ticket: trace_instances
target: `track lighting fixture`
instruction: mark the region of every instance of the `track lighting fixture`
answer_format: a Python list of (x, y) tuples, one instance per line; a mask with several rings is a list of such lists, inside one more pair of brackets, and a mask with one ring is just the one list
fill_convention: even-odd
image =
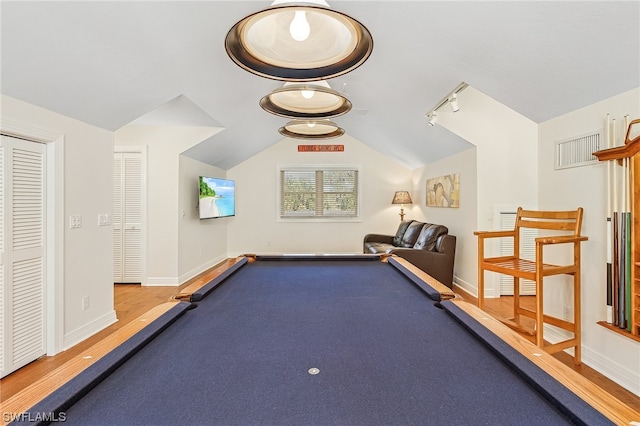
[(459, 106), (458, 102), (457, 95), (456, 93), (453, 93), (449, 99), (449, 103), (453, 112), (455, 112), (459, 111)]
[(468, 87), (468, 83), (462, 82), (453, 90), (446, 96), (432, 109), (426, 115), (427, 118), (429, 118), (429, 125), (433, 126), (437, 123), (438, 119), (436, 112), (438, 110), (443, 106), (448, 103), (454, 113), (460, 109), (457, 95), (463, 90)]

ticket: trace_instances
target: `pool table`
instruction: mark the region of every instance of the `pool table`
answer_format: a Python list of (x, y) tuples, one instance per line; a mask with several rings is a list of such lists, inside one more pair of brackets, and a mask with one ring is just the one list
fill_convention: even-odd
[(452, 292), (401, 258), (369, 255), (246, 255), (220, 275), (169, 308), (149, 324), (22, 414), (3, 414), (5, 421), (46, 423), (51, 420), (80, 425), (177, 424), (247, 425), (252, 424), (283, 425), (525, 424), (529, 425), (582, 424), (625, 424), (640, 420), (640, 415), (585, 380), (565, 366), (472, 305), (455, 298)]

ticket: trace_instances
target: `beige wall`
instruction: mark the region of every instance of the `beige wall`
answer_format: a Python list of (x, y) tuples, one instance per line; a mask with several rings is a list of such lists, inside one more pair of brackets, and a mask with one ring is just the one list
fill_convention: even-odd
[[(346, 135), (331, 142), (345, 145), (344, 152), (314, 153), (297, 151), (298, 141), (290, 139), (285, 139), (228, 171), (227, 177), (236, 180), (237, 190), (237, 216), (228, 220), (228, 253), (233, 256), (247, 252), (346, 253), (361, 253), (363, 237), (368, 233), (395, 233), (399, 222), (399, 206), (390, 205), (395, 191), (406, 189), (411, 191), (411, 174), (408, 169), (392, 161), (358, 141)], [(354, 222), (284, 222), (279, 220), (277, 213), (277, 174), (278, 166), (291, 165), (313, 165), (337, 164), (361, 166), (362, 197), (361, 219)]]
[[(584, 207), (583, 233), (590, 239), (582, 245), (582, 265), (583, 361), (632, 391), (640, 395), (640, 343), (610, 331), (595, 323), (606, 319), (606, 218), (607, 214), (606, 167), (605, 163), (554, 171), (554, 156), (555, 142), (581, 136), (603, 128), (606, 113), (617, 120), (619, 137), (623, 132), (621, 124), (624, 116), (629, 114), (631, 118), (640, 117), (640, 88), (622, 94), (540, 124), (539, 129), (539, 204), (542, 209), (554, 210), (573, 209), (579, 206)], [(563, 305), (571, 305), (570, 279), (557, 279), (545, 287), (545, 311), (561, 316)]]

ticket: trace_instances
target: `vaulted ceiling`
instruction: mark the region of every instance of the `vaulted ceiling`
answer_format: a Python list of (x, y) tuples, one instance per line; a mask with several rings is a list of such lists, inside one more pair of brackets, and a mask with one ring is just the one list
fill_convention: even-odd
[[(541, 122), (640, 86), (640, 1), (341, 1), (328, 1), (332, 8), (351, 15), (367, 26), (374, 38), (373, 54), (362, 67), (329, 81), (333, 88), (347, 93), (355, 109), (335, 120), (349, 135), (412, 168), (444, 158), (471, 145), (440, 126), (429, 126), (425, 114), (462, 81), (534, 121)], [(282, 139), (277, 130), (287, 120), (267, 113), (258, 106), (259, 99), (283, 83), (259, 77), (242, 70), (227, 57), (223, 41), (229, 28), (246, 15), (269, 6), (270, 1), (1, 1), (1, 90), (4, 94), (108, 130), (115, 131), (155, 110), (154, 122), (225, 128), (184, 154), (227, 170)]]

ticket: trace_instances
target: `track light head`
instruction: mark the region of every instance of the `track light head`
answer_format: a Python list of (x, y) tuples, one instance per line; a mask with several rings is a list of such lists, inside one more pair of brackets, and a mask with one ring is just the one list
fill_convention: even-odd
[(449, 99), (449, 103), (453, 112), (455, 112), (459, 111), (459, 107), (457, 95), (456, 93), (453, 93)]
[(429, 124), (430, 126), (434, 126), (437, 122), (438, 121), (438, 117), (435, 111), (433, 112), (427, 116), (429, 119)]

